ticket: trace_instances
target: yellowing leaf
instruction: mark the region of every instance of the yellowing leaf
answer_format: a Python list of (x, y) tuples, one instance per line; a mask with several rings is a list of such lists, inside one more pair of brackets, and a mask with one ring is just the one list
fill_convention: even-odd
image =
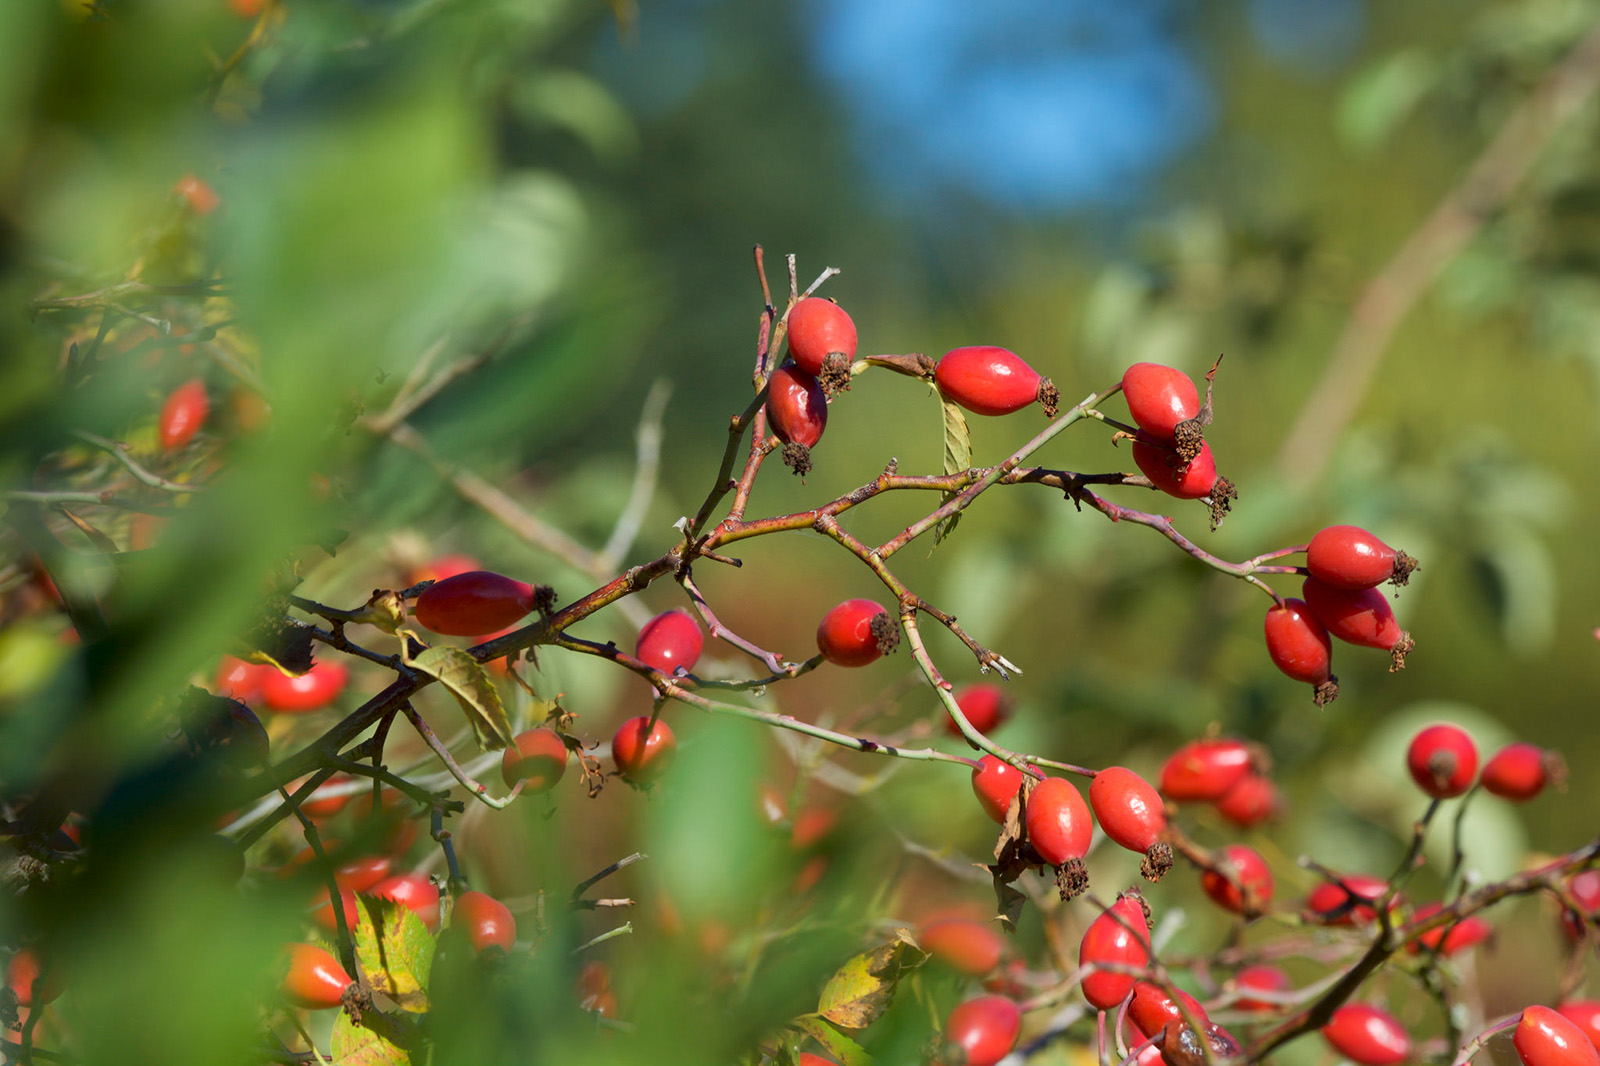
[(401, 1018), (385, 1015), (375, 1010), (363, 1012), (361, 1025), (353, 1022), (347, 1013), (341, 1011), (333, 1027), (330, 1046), (333, 1060), (341, 1066), (410, 1066), (413, 1060), (410, 1049), (418, 1044), (413, 1028)]
[(819, 1002), (818, 1013), (828, 1020), (844, 1028), (864, 1028), (882, 1014), (892, 999), (897, 982), (903, 970), (921, 963), (920, 957), (907, 966), (906, 953), (917, 950), (903, 940), (898, 939), (851, 958), (830, 979), (823, 989)]
[(428, 1002), (426, 993), (435, 947), (434, 938), (422, 921), (411, 909), (393, 901), (358, 895), (359, 916), (353, 932), (358, 959), (372, 987), (390, 997), (404, 1009), (413, 1012), (426, 1011)]
[(501, 750), (513, 742), (513, 736), (510, 723), (497, 689), (480, 664), (464, 650), (447, 646), (435, 646), (424, 651), (410, 662), (414, 668), (435, 678), (450, 691), (462, 708), (480, 748), (486, 751)]

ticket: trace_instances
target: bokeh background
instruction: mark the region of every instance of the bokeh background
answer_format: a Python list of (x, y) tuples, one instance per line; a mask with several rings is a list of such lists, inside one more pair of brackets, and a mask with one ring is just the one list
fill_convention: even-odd
[[(1596, 561), (1600, 251), (1600, 4), (1575, 0), (959, 3), (952, 0), (615, 0), (281, 0), (244, 17), (222, 0), (42, 2), (0, 6), (0, 467), (8, 493), (0, 641), (0, 767), (12, 815), (52, 774), (74, 776), (84, 805), (111, 803), (169, 744), (165, 699), (187, 680), (206, 681), (286, 571), (310, 599), (350, 607), (446, 552), (556, 587), (564, 602), (668, 548), (713, 481), (729, 417), (747, 403), (761, 299), (752, 246), (781, 294), (786, 253), (854, 315), (864, 354), (998, 344), (1017, 351), (1075, 402), (1144, 359), (1202, 374), (1221, 355), (1211, 445), (1242, 499), (1216, 534), (1201, 508), (1118, 489), (1118, 502), (1174, 514), (1182, 531), (1229, 560), (1301, 542), (1330, 522), (1360, 523), (1423, 561), (1394, 606), (1419, 648), (1395, 676), (1382, 653), (1336, 649), (1344, 696), (1320, 711), (1264, 655), (1259, 591), (1200, 566), (1147, 529), (1116, 526), (1030, 487), (988, 493), (936, 553), (916, 544), (895, 560), (900, 577), (1022, 668), (1002, 744), (1085, 765), (1153, 770), (1176, 745), (1213, 726), (1266, 744), (1287, 802), (1281, 821), (1247, 836), (1270, 856), (1287, 898), (1313, 881), (1295, 857), (1386, 874), (1421, 806), (1400, 757), (1417, 724), (1449, 717), (1491, 749), (1516, 738), (1561, 749), (1573, 784), (1524, 808), (1478, 799), (1464, 824), (1469, 870), (1489, 880), (1588, 840), (1600, 823)], [(730, 1061), (815, 1002), (816, 985), (880, 923), (989, 898), (956, 873), (993, 843), (959, 766), (896, 764), (784, 743), (751, 725), (677, 708), (679, 766), (650, 796), (613, 782), (593, 801), (570, 779), (553, 796), (464, 817), (456, 837), (474, 884), (528, 905), (638, 848), (653, 858), (616, 876), (616, 894), (637, 897), (633, 932), (603, 945), (633, 1037), (602, 1032), (571, 1007), (571, 948), (623, 921), (586, 911), (550, 917), (536, 961), (492, 996), (440, 996), (441, 1061)], [(255, 846), (242, 890), (212, 886), (161, 796), (128, 821), (126, 856), (68, 892), (27, 892), (6, 911), (9, 943), (48, 929), (79, 981), (61, 1004), (56, 1035), (83, 1061), (253, 1061), (273, 944), (296, 937), (305, 886), (270, 874), (300, 843), (284, 830)], [(886, 464), (936, 473), (941, 460), (939, 402), (924, 385), (870, 371), (838, 402), (805, 482), (770, 464), (753, 493), (751, 515), (803, 509), (864, 483)], [(702, 567), (696, 577), (725, 622), (760, 645), (802, 658), (827, 607), (882, 588), (831, 542), (798, 533), (740, 544), (741, 570)], [(903, 652), (860, 671), (824, 669), (754, 697), (761, 707), (959, 748)], [(1547, 905), (1509, 906), (1506, 935), (1464, 970), (1469, 1011), (1493, 1016), (1553, 990), (1563, 949)], [(602, 663), (547, 651), (529, 677), (595, 742), (651, 703), (643, 683)], [(801, 910), (788, 887), (806, 858), (764, 830), (751, 797), (761, 781), (837, 818), (815, 900)], [(128, 478), (73, 430), (119, 440), (165, 477), (208, 487), (165, 497), (156, 523), (94, 500), (49, 498)], [(214, 410), (197, 447), (173, 458), (156, 445), (155, 413), (176, 384), (205, 379)], [(299, 749), (384, 683), (361, 664), (334, 711), (268, 718), (276, 755)], [(1060, 436), (1039, 460), (1084, 472), (1130, 468), (1105, 427), (1089, 422)], [(107, 605), (109, 638), (80, 649), (38, 574), (50, 574)], [(685, 601), (667, 581), (575, 631), (629, 648), (640, 618)], [(1226, 932), (1181, 869), (1160, 903), (1189, 916), (1174, 949), (1208, 951)], [(423, 358), (433, 370), (470, 361), (391, 438), (374, 429)], [(1043, 425), (1030, 413), (972, 421), (976, 461), (997, 462)], [(880, 1027), (879, 1061), (910, 1061), (930, 1013), (908, 994)], [(877, 543), (923, 513), (927, 499), (887, 497), (851, 513), (845, 527)], [(1015, 949), (1037, 968), (1082, 915), (1029, 916)], [(1390, 992), (1420, 1033), (1440, 1032), (1436, 1006), (1397, 983)], [(935, 655), (954, 682), (978, 677), (957, 643), (934, 634)], [(391, 763), (446, 783), (398, 728)], [(499, 521), (461, 485), (493, 485), (521, 516)], [(1127, 857), (1096, 852), (1097, 886), (1133, 878)], [(220, 201), (204, 214), (172, 190), (194, 174)], [(1072, 1061), (1086, 1036), (1069, 1030), (1034, 1061)], [(1211, 844), (1240, 835), (1200, 815), (1194, 832)], [(748, 670), (737, 651), (712, 647), (713, 671)], [(670, 934), (656, 904), (669, 897), (690, 931)], [(421, 709), (455, 730), (454, 707), (430, 698)], [(519, 724), (534, 705), (507, 687)], [(425, 839), (408, 861), (439, 866)]]

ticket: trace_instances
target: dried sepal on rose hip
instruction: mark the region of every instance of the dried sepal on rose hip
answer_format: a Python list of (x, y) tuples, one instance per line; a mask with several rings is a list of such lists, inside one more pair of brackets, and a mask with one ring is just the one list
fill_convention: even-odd
[(1230, 480), (1219, 475), (1208, 443), (1201, 442), (1194, 456), (1186, 459), (1169, 443), (1143, 436), (1134, 440), (1132, 450), (1134, 461), (1153, 487), (1175, 498), (1208, 500), (1210, 506), (1212, 531), (1218, 528), (1238, 496), (1237, 489)]
[(767, 417), (773, 432), (783, 444), (782, 453), (784, 463), (802, 477), (812, 469), (810, 449), (819, 442), (826, 428), (828, 413), (827, 403), (822, 388), (815, 377), (792, 363), (785, 363), (770, 375), (768, 382)]
[(939, 362), (935, 370), (935, 383), (944, 398), (974, 413), (991, 416), (1011, 414), (1036, 402), (1043, 406), (1047, 417), (1055, 417), (1059, 404), (1059, 392), (1047, 377), (1042, 376), (1018, 356), (1006, 349), (994, 346), (979, 345), (951, 349)]
[[(1148, 362), (1139, 362), (1128, 367), (1121, 380), (1121, 387), (1134, 422), (1144, 431), (1163, 443), (1175, 444), (1179, 426), (1197, 417), (1202, 409), (1196, 387), (1188, 375), (1174, 368)], [(1200, 450), (1196, 447), (1182, 457), (1189, 460)]]

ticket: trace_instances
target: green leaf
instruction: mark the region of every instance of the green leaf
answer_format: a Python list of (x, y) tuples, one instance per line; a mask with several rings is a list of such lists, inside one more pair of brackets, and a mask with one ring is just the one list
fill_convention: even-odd
[(817, 1015), (807, 1015), (795, 1020), (795, 1026), (815, 1039), (844, 1066), (872, 1066), (873, 1060), (861, 1046)]
[(1339, 106), (1338, 125), (1344, 139), (1351, 147), (1364, 151), (1376, 150), (1414, 109), (1423, 96), (1438, 82), (1438, 66), (1430, 57), (1416, 50), (1406, 50), (1390, 56), (1358, 74), (1347, 89)]
[(359, 914), (354, 934), (358, 960), (372, 988), (387, 995), (407, 1011), (418, 1012), (427, 1010), (427, 990), (435, 946), (434, 938), (422, 921), (410, 908), (393, 901), (357, 895)]
[(364, 1012), (362, 1023), (353, 1022), (346, 1012), (341, 1011), (334, 1023), (330, 1044), (333, 1060), (340, 1066), (410, 1066), (413, 1060), (410, 1049), (416, 1045), (415, 1035), (407, 1023), (398, 1018), (372, 1010)]
[[(972, 451), (969, 430), (961, 408), (953, 402), (941, 398), (943, 412), (944, 474), (960, 473), (970, 468), (972, 460)], [(934, 529), (933, 546), (935, 550), (941, 542), (953, 532), (961, 517), (958, 511), (939, 523)], [(942, 502), (947, 502), (955, 497), (956, 493), (945, 493)]]
[(820, 997), (818, 1011), (823, 1017), (843, 1028), (858, 1029), (870, 1025), (889, 1006), (902, 971), (920, 964), (921, 957), (908, 964), (905, 958), (908, 952), (918, 952), (916, 946), (903, 937), (850, 958), (827, 982)]
[(495, 686), (479, 663), (463, 649), (446, 646), (435, 646), (418, 655), (410, 664), (416, 669), (435, 678), (448, 689), (462, 707), (480, 748), (486, 751), (500, 750), (512, 743), (513, 736), (508, 717)]

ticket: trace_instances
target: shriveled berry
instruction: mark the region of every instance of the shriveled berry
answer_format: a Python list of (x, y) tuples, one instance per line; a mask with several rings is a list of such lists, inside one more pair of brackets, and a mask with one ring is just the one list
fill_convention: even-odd
[(436, 633), (469, 637), (503, 629), (533, 611), (536, 603), (536, 587), (491, 571), (466, 571), (438, 581), (417, 595), (414, 613), (419, 624)]
[[(973, 727), (981, 733), (987, 734), (1005, 721), (1010, 711), (1010, 697), (1001, 686), (990, 683), (978, 683), (963, 687), (954, 694), (957, 705)], [(954, 736), (962, 736), (953, 718), (946, 715), (945, 724), (947, 732)]]
[(1178, 423), (1197, 417), (1201, 406), (1199, 396), (1193, 381), (1179, 369), (1141, 361), (1129, 367), (1122, 376), (1122, 389), (1134, 422), (1142, 429), (1164, 442), (1172, 442)]
[(1107, 836), (1122, 847), (1138, 852), (1144, 852), (1159, 843), (1166, 826), (1165, 806), (1156, 789), (1138, 774), (1124, 767), (1109, 767), (1098, 772), (1089, 786), (1089, 802), (1096, 818)]
[(1398, 552), (1364, 529), (1349, 525), (1336, 525), (1321, 529), (1307, 545), (1307, 567), (1313, 577), (1331, 586), (1347, 589), (1369, 588), (1390, 580), (1403, 585), (1410, 572), (1418, 567), (1415, 560), (1402, 552)]
[(1165, 445), (1144, 440), (1135, 440), (1132, 446), (1132, 455), (1140, 470), (1157, 489), (1179, 499), (1200, 499), (1211, 494), (1219, 479), (1214, 457), (1208, 443), (1203, 443), (1198, 454), (1186, 463), (1177, 454)]
[(638, 716), (625, 721), (613, 737), (612, 752), (619, 773), (624, 779), (634, 782), (648, 781), (659, 775), (671, 761), (675, 751), (675, 737), (666, 722), (658, 718), (652, 730), (649, 716)]
[(1207, 1013), (1196, 998), (1176, 988), (1177, 1001), (1159, 986), (1147, 981), (1136, 981), (1126, 1014), (1143, 1036), (1151, 1037), (1165, 1029), (1170, 1020), (1184, 1021), (1184, 1010), (1188, 1011), (1190, 1017), (1203, 1026), (1209, 1021)]
[(1132, 973), (1115, 973), (1097, 968), (1106, 964), (1135, 969), (1147, 965), (1149, 960), (1149, 936), (1145, 907), (1142, 899), (1136, 892), (1122, 894), (1111, 907), (1093, 920), (1086, 931), (1080, 947), (1079, 967), (1096, 967), (1083, 979), (1081, 987), (1086, 1000), (1097, 1009), (1108, 1010), (1120, 1004), (1131, 992), (1136, 979)]
[[(1250, 966), (1240, 970), (1234, 977), (1233, 984), (1240, 993), (1251, 992), (1279, 993), (1288, 992), (1292, 987), (1289, 977), (1280, 967), (1263, 964)], [(1284, 1005), (1242, 994), (1233, 1005), (1236, 1009), (1246, 1011), (1270, 1011), (1280, 1009)]]
[(659, 614), (646, 623), (641, 630), (636, 649), (636, 657), (646, 664), (669, 675), (680, 669), (685, 671), (692, 670), (703, 649), (703, 635), (699, 623), (686, 610), (674, 609)]
[(1335, 881), (1324, 882), (1314, 887), (1307, 895), (1306, 908), (1310, 916), (1325, 925), (1348, 925), (1376, 920), (1376, 912), (1371, 903), (1384, 895), (1388, 888), (1387, 882), (1381, 878), (1362, 874), (1348, 874)]
[[(1447, 957), (1469, 949), (1488, 940), (1493, 934), (1493, 928), (1487, 920), (1480, 915), (1472, 914), (1451, 924), (1427, 931), (1408, 943), (1407, 949), (1415, 954), (1425, 947)], [(1417, 907), (1412, 918), (1412, 922), (1421, 922), (1442, 910), (1442, 904), (1435, 902)]]
[(1565, 766), (1558, 753), (1527, 743), (1518, 742), (1507, 745), (1490, 758), (1484, 767), (1481, 777), (1482, 786), (1493, 794), (1519, 803), (1537, 796), (1551, 780), (1559, 782), (1565, 778)]
[(1320, 707), (1338, 696), (1337, 682), (1331, 673), (1331, 640), (1324, 626), (1316, 618), (1302, 599), (1287, 598), (1269, 608), (1264, 619), (1264, 632), (1266, 647), (1272, 660), (1281, 672), (1293, 679), (1311, 684), (1314, 688), (1314, 701)]
[(820, 441), (827, 424), (828, 408), (822, 388), (815, 377), (791, 363), (786, 363), (771, 373), (769, 378), (766, 410), (772, 431), (785, 443), (813, 447)]
[(342, 693), (349, 679), (349, 669), (339, 662), (317, 662), (305, 674), (289, 675), (274, 668), (268, 673), (261, 676), (261, 700), (269, 710), (281, 713), (302, 713), (317, 710), (330, 704)]
[(1028, 796), (1025, 808), (1025, 822), (1028, 839), (1034, 850), (1052, 866), (1061, 866), (1086, 854), (1092, 837), (1093, 821), (1090, 812), (1081, 795), (1072, 783), (1063, 778), (1049, 777), (1037, 785)]
[(284, 997), (295, 1006), (305, 1009), (329, 1009), (340, 1005), (344, 993), (354, 982), (336, 958), (326, 950), (311, 944), (300, 943), (289, 946), (289, 960), (282, 986)]
[(993, 346), (969, 346), (950, 350), (939, 362), (935, 371), (935, 382), (945, 398), (974, 413), (992, 416), (1006, 415), (1026, 407), (1040, 399), (1041, 385), (1045, 380), (1021, 358), (1006, 349)]
[(980, 804), (991, 819), (998, 823), (1004, 823), (1009, 806), (1021, 787), (1023, 780), (1022, 772), (992, 754), (985, 754), (980, 760), (980, 765), (973, 769), (971, 776), (972, 787)]
[(1168, 798), (1180, 801), (1215, 801), (1221, 798), (1254, 768), (1257, 758), (1252, 748), (1243, 741), (1229, 738), (1207, 738), (1193, 741), (1179, 748), (1163, 765), (1160, 780), (1160, 791)]
[(1162, 1036), (1161, 1060), (1164, 1066), (1205, 1066), (1209, 1062), (1230, 1061), (1239, 1055), (1241, 1047), (1236, 1037), (1217, 1023), (1209, 1022), (1204, 1026), (1204, 1045), (1191, 1027), (1181, 1020), (1173, 1019), (1167, 1023)]
[(502, 778), (508, 787), (514, 787), (518, 781), (525, 781), (524, 792), (546, 792), (562, 779), (569, 757), (569, 750), (560, 736), (551, 729), (540, 727), (518, 734), (511, 745), (506, 748), (502, 757)]
[(956, 1006), (947, 1019), (944, 1034), (946, 1045), (953, 1048), (960, 1057), (954, 1059), (968, 1066), (993, 1066), (1013, 1050), (1020, 1032), (1021, 1012), (1016, 1002), (1006, 997), (990, 995), (969, 1000)]
[(1343, 1005), (1334, 1011), (1330, 1019), (1320, 1032), (1333, 1049), (1361, 1066), (1393, 1066), (1409, 1057), (1411, 1046), (1410, 1038), (1398, 1021), (1386, 1011), (1372, 1005), (1355, 1003)]
[(516, 923), (510, 911), (504, 904), (482, 892), (468, 891), (458, 896), (451, 911), (451, 928), (463, 931), (474, 950), (480, 953), (492, 946), (508, 954), (516, 941)]
[(1600, 1066), (1600, 1054), (1583, 1029), (1559, 1012), (1546, 1006), (1535, 1005), (1525, 1008), (1513, 1034), (1513, 1044), (1524, 1066)]
[(1227, 821), (1240, 828), (1250, 828), (1276, 817), (1281, 805), (1281, 798), (1277, 787), (1269, 777), (1253, 772), (1245, 775), (1214, 804), (1215, 808)]
[(1375, 588), (1353, 590), (1337, 588), (1326, 584), (1313, 577), (1307, 577), (1303, 586), (1303, 596), (1311, 612), (1332, 636), (1351, 644), (1393, 651), (1403, 640), (1407, 646), (1401, 650), (1398, 662), (1402, 665), (1404, 652), (1409, 650), (1410, 638), (1400, 627), (1387, 598)]
[(407, 873), (388, 877), (373, 887), (368, 894), (374, 897), (395, 902), (413, 911), (430, 931), (437, 931), (440, 923), (440, 890), (426, 875), (418, 873)]
[(1274, 885), (1270, 870), (1260, 854), (1246, 845), (1230, 844), (1223, 848), (1217, 869), (1204, 870), (1201, 876), (1201, 885), (1207, 896), (1219, 905), (1232, 912), (1241, 914), (1259, 912), (1270, 904)]
[(797, 302), (789, 311), (787, 321), (789, 354), (800, 368), (814, 377), (822, 373), (825, 359), (830, 353), (841, 352), (846, 359), (854, 359), (858, 341), (857, 330), (849, 314), (831, 300), (819, 297), (808, 297)]
[(869, 599), (851, 599), (837, 605), (826, 614), (817, 628), (817, 646), (828, 661), (840, 666), (857, 667), (871, 663), (898, 644), (899, 630), (894, 618), (880, 605)]
[(1004, 949), (1004, 940), (992, 924), (969, 918), (954, 917), (932, 922), (922, 927), (917, 936), (919, 944), (935, 958), (958, 972), (972, 976), (981, 976), (993, 970), (1000, 960)]
[(1600, 1048), (1600, 1000), (1570, 1000), (1557, 1007), (1559, 1013), (1577, 1026), (1597, 1048)]
[(189, 443), (201, 429), (210, 411), (209, 397), (203, 381), (197, 377), (182, 384), (167, 397), (158, 420), (159, 437), (163, 449), (170, 452), (180, 449)]
[(1472, 785), (1477, 773), (1478, 755), (1475, 744), (1465, 731), (1447, 722), (1425, 727), (1414, 737), (1408, 748), (1407, 765), (1412, 778), (1425, 793), (1436, 799), (1450, 798), (1466, 792)]

